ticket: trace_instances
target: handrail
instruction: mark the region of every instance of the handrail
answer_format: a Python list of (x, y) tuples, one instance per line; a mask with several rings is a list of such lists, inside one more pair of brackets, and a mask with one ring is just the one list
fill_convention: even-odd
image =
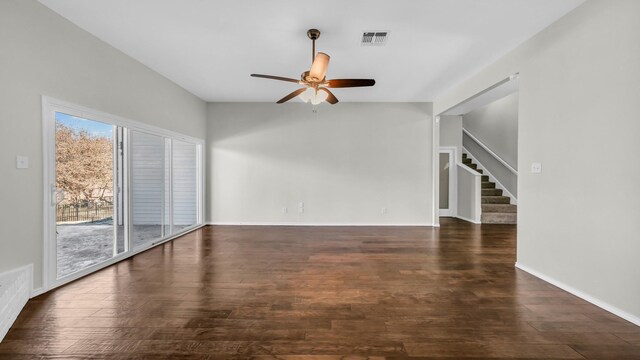
[(503, 165), (511, 172), (517, 176), (518, 176), (518, 171), (511, 166), (504, 160), (498, 155), (489, 148), (473, 135), (470, 132), (463, 128), (463, 133), (470, 137), (471, 139), (479, 145)]

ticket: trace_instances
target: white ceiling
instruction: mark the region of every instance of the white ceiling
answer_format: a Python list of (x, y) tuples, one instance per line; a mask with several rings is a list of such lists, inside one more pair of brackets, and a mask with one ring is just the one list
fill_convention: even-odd
[[(288, 0), (39, 0), (45, 5), (84, 29), (173, 81), (204, 100), (213, 102), (234, 101), (275, 101), (295, 89), (295, 84), (249, 77), (252, 72), (296, 78), (311, 65), (311, 42), (306, 36), (306, 30), (314, 26), (323, 32), (317, 43), (317, 49), (332, 56), (327, 78), (374, 78), (377, 82), (373, 88), (337, 89), (333, 92), (342, 101), (368, 101), (417, 102), (432, 101), (445, 90), (461, 82), (532, 36), (580, 4), (583, 0), (342, 0), (308, 1)], [(387, 30), (391, 31), (386, 47), (360, 46), (361, 35), (364, 30)]]

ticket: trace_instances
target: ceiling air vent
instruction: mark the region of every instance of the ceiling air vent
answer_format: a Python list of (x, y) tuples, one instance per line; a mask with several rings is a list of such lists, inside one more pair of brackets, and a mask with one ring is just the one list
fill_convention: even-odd
[(364, 46), (381, 46), (385, 45), (388, 37), (389, 33), (388, 31), (365, 31), (362, 36), (361, 45)]

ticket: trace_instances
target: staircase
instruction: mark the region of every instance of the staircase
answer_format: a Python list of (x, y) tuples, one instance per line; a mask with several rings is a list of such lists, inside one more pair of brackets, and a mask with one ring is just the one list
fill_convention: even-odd
[(482, 175), (482, 181), (481, 186), (482, 190), (481, 203), (482, 201), (481, 209), (482, 207), (481, 222), (484, 224), (517, 224), (517, 206), (510, 204), (510, 198), (507, 196), (503, 196), (503, 190), (497, 189), (495, 183), (489, 181), (489, 176), (483, 174), (483, 170), (479, 169), (477, 165), (464, 153), (462, 160), (464, 164)]

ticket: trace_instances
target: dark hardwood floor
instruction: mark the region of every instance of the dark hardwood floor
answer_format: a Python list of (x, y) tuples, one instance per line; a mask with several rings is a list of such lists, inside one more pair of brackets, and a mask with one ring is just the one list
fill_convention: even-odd
[(268, 359), (438, 359), (442, 358), (581, 359), (640, 359), (640, 328), (514, 268), (516, 227), (511, 225), (473, 225), (448, 218), (440, 229), (412, 227), (207, 227), (153, 249), (30, 301), (0, 346), (0, 359), (226, 359), (245, 358)]

